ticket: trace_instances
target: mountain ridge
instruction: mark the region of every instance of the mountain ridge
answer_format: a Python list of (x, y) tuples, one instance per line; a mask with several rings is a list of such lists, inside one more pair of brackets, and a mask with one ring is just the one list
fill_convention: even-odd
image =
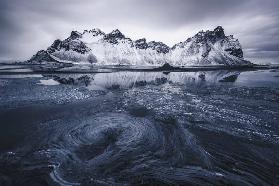
[(153, 65), (158, 66), (167, 63), (175, 66), (223, 64), (224, 65), (236, 65), (249, 64), (251, 63), (243, 58), (243, 51), (238, 39), (236, 39), (231, 35), (226, 37), (224, 30), (220, 25), (212, 31), (200, 31), (192, 37), (171, 47), (159, 41), (148, 41), (144, 38), (133, 40), (125, 36), (120, 30), (116, 29), (109, 33), (106, 33), (97, 28), (89, 30), (85, 30), (81, 33), (77, 31), (72, 31), (69, 37), (64, 40), (56, 39), (52, 45), (45, 50), (41, 50), (28, 61), (30, 63), (55, 62), (87, 62), (99, 65)]

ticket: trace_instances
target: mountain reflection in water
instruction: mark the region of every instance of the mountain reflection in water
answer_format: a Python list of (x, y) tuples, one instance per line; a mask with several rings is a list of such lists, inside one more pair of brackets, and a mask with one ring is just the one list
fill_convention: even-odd
[(139, 86), (152, 85), (159, 85), (167, 83), (176, 84), (200, 83), (235, 82), (240, 73), (236, 71), (210, 71), (208, 72), (154, 72), (121, 72), (105, 73), (101, 73), (86, 75), (57, 75), (47, 76), (52, 78), (62, 84), (69, 84), (74, 85), (81, 84), (87, 86), (91, 90), (97, 90), (121, 88), (130, 88)]

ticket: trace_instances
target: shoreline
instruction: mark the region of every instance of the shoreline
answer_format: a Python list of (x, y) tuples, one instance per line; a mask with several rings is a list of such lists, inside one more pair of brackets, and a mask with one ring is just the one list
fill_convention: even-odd
[[(178, 67), (174, 67), (170, 66), (169, 68), (164, 68), (164, 66), (155, 68), (137, 68), (119, 67), (115, 66), (94, 68), (93, 69), (75, 70), (69, 70), (61, 68), (53, 69), (42, 69), (38, 70), (34, 69), (39, 67), (41, 68), (44, 66), (40, 65), (31, 65), (23, 64), (22, 66), (26, 66), (30, 68), (32, 71), (22, 72), (15, 72), (9, 71), (11, 72), (4, 71), (8, 69), (0, 69), (0, 75), (12, 75), (16, 74), (20, 75), (33, 74), (81, 74), (104, 73), (109, 73), (125, 71), (128, 72), (188, 72), (211, 71), (225, 70), (232, 71), (249, 71), (266, 70), (270, 70), (279, 69), (279, 65), (258, 65), (236, 66), (224, 66), (220, 65), (208, 66), (198, 66)], [(20, 64), (9, 64), (9, 66), (18, 65)], [(7, 65), (5, 64), (0, 64), (0, 66), (3, 65)], [(13, 70), (12, 68), (8, 70)], [(17, 68), (15, 69), (19, 69), (21, 68)]]

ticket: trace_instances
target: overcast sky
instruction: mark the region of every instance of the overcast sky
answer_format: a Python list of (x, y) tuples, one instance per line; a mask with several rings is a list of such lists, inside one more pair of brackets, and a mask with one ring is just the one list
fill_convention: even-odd
[(268, 60), (279, 62), (279, 0), (0, 0), (0, 59), (29, 59), (37, 50), (46, 49), (57, 38), (64, 39), (69, 36), (70, 32), (73, 30), (83, 31), (84, 29), (99, 28), (105, 32), (109, 32), (116, 28), (120, 29), (126, 36), (135, 39), (144, 37), (150, 40), (162, 41), (171, 46), (176, 43), (185, 40), (201, 30), (213, 29), (219, 25), (223, 26), (227, 35), (233, 35), (239, 39), (245, 51), (245, 57), (250, 59), (254, 58)]

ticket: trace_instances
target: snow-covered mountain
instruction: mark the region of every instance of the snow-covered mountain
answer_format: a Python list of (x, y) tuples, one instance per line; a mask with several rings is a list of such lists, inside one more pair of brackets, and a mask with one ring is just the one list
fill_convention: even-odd
[(117, 29), (107, 34), (99, 29), (86, 30), (81, 33), (72, 30), (70, 37), (64, 40), (55, 40), (53, 44), (46, 50), (41, 50), (28, 61), (30, 63), (61, 62), (87, 62), (99, 65), (161, 65), (168, 63), (174, 66), (201, 65), (221, 64), (228, 65), (239, 65), (251, 63), (243, 59), (243, 52), (239, 41), (232, 36), (226, 36), (223, 27), (219, 26), (212, 31), (201, 31), (192, 37), (171, 47), (161, 42), (154, 42), (156, 41), (147, 42), (145, 38), (140, 39), (133, 41), (132, 39), (128, 38)]

